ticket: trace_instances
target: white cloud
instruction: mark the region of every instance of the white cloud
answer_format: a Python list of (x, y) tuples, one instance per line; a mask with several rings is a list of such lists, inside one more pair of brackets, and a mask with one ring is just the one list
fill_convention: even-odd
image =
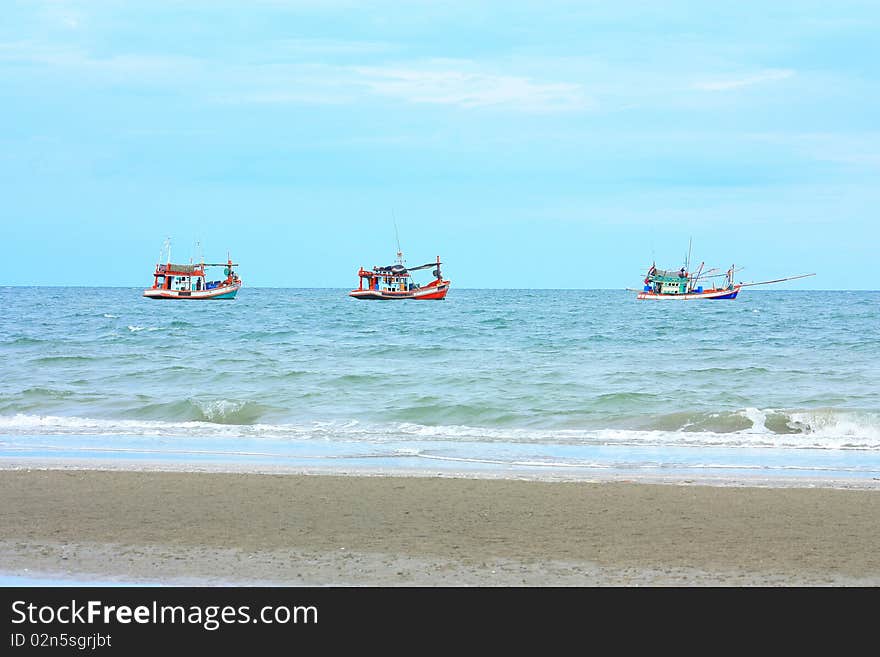
[(780, 145), (815, 160), (848, 165), (874, 172), (880, 167), (880, 132), (835, 133), (796, 133), (743, 135), (743, 137), (757, 141)]
[(67, 0), (48, 0), (38, 7), (38, 11), (48, 25), (59, 27), (70, 30), (76, 30), (81, 26), (84, 20), (84, 16), (82, 10), (77, 6)]
[(34, 65), (90, 78), (121, 82), (138, 82), (147, 80), (168, 83), (178, 80), (186, 73), (198, 69), (201, 65), (201, 61), (190, 57), (163, 55), (136, 55), (122, 54), (104, 57), (97, 57), (75, 47), (60, 47), (24, 41), (0, 43), (0, 62)]
[(788, 69), (768, 69), (748, 76), (723, 80), (719, 80), (700, 82), (693, 85), (696, 89), (708, 91), (724, 91), (741, 88), (754, 85), (782, 80), (789, 78), (795, 75), (795, 71)]
[(362, 56), (389, 52), (400, 49), (395, 44), (379, 41), (367, 41), (332, 39), (303, 38), (301, 39), (287, 39), (275, 41), (269, 49), (269, 55), (276, 58), (281, 56), (292, 57), (338, 55), (357, 55)]
[(359, 76), (358, 82), (375, 94), (399, 98), (413, 103), (444, 104), (469, 108), (486, 107), (499, 107), (529, 111), (553, 111), (581, 109), (593, 106), (594, 102), (586, 96), (580, 84), (537, 82), (527, 77), (445, 69), (441, 70), (387, 67), (358, 67), (353, 69)]
[(466, 108), (498, 108), (515, 111), (536, 112), (570, 111), (594, 107), (595, 103), (579, 84), (567, 82), (547, 82), (520, 75), (487, 72), (487, 66), (464, 60), (431, 60), (414, 63), (372, 67), (308, 62), (311, 55), (376, 53), (389, 49), (388, 45), (377, 42), (347, 42), (327, 40), (291, 40), (276, 43), (269, 54), (241, 58), (240, 62), (223, 61), (215, 62), (188, 56), (157, 54), (120, 54), (97, 56), (76, 46), (58, 46), (26, 41), (0, 43), (0, 61), (33, 65), (94, 81), (126, 85), (149, 84), (178, 89), (182, 93), (200, 92), (220, 102), (271, 104), (335, 104), (359, 101), (367, 96), (401, 99), (410, 103), (448, 105)]

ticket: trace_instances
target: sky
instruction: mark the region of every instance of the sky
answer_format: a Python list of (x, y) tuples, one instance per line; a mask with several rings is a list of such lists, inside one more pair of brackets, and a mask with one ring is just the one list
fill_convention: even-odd
[(646, 1), (354, 2), (331, 0), (4, 0), (0, 9), (0, 233), (4, 254), (0, 285), (148, 285), (164, 239), (170, 236), (175, 260), (188, 261), (198, 241), (208, 261), (233, 256), (246, 286), (355, 287), (357, 267), (390, 264), (396, 253), (395, 225), (408, 264), (417, 265), (441, 256), (454, 288), (622, 288), (639, 286), (649, 264), (678, 269), (693, 240), (693, 262), (712, 267), (742, 266), (746, 282), (815, 271), (817, 276), (778, 286), (793, 289), (877, 289), (880, 234), (880, 2), (650, 2)]

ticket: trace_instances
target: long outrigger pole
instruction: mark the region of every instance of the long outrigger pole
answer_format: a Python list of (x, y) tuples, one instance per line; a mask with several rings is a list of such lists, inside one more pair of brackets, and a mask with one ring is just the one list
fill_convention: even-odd
[(433, 263), (429, 263), (415, 267), (407, 267), (407, 271), (415, 271), (425, 269), (436, 266), (437, 264), (441, 264), (443, 263), (431, 262)]
[(817, 275), (814, 273), (808, 273), (810, 274), (805, 274), (773, 280), (758, 282), (741, 283), (740, 287), (752, 286), (759, 285), (776, 283), (785, 281), (798, 279)]

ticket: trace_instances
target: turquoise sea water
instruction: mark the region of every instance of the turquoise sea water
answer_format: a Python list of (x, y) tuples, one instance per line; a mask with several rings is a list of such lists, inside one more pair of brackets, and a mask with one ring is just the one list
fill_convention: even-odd
[(140, 289), (0, 288), (0, 465), (87, 460), (115, 466), (475, 473), (490, 476), (643, 476), (880, 480), (880, 292), (808, 292), (749, 289), (734, 301), (640, 302), (626, 291), (456, 290), (443, 302), (365, 302), (347, 298), (346, 290), (256, 289), (244, 287), (235, 301), (176, 302), (143, 300)]

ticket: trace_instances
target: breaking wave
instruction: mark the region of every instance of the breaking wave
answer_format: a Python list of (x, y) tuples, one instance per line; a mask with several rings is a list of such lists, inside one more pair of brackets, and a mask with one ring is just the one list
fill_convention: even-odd
[[(880, 450), (880, 412), (821, 409), (786, 411), (749, 408), (730, 413), (664, 416), (655, 420), (658, 426), (641, 428), (549, 429), (447, 425), (428, 425), (409, 422), (370, 423), (353, 420), (314, 421), (296, 424), (260, 423), (260, 419), (279, 410), (252, 402), (223, 400), (206, 401), (184, 400), (141, 407), (129, 414), (133, 419), (92, 418), (30, 414), (0, 415), (0, 434), (62, 434), (253, 438), (286, 439), (309, 439), (374, 442), (405, 441), (432, 443), (441, 441), (479, 443), (669, 446)], [(178, 415), (177, 421), (162, 420), (170, 413)]]
[(168, 417), (178, 421), (228, 425), (254, 425), (266, 414), (274, 410), (272, 407), (251, 401), (244, 401), (223, 399), (211, 400), (202, 400), (190, 398), (168, 402), (143, 405), (135, 407), (128, 411), (127, 415), (139, 419), (162, 421), (170, 425), (176, 424), (172, 421), (168, 422)]
[(146, 331), (150, 332), (162, 330), (160, 327), (147, 327), (136, 325), (128, 325), (127, 327), (130, 332), (134, 333), (142, 331)]

